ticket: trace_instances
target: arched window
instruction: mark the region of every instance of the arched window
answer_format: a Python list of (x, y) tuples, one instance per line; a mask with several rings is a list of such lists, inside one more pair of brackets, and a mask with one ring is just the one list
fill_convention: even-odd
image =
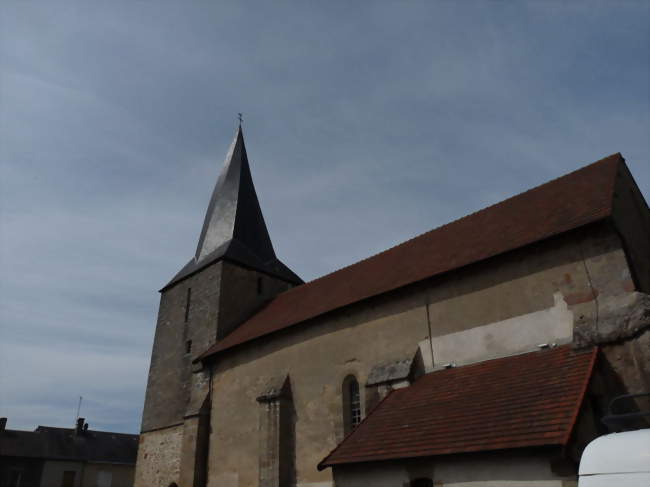
[(346, 435), (356, 428), (361, 421), (361, 404), (359, 386), (357, 379), (354, 375), (348, 375), (344, 380), (342, 385), (343, 409), (344, 431)]

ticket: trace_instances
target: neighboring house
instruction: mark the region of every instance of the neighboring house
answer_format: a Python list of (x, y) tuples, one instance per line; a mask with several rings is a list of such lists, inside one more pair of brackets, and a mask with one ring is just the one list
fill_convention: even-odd
[(131, 487), (133, 483), (134, 469), (138, 444), (138, 435), (97, 431), (89, 429), (83, 418), (79, 418), (75, 429), (39, 426), (33, 431), (9, 430), (5, 428), (7, 418), (1, 418), (0, 443), (0, 487)]
[(135, 482), (136, 487), (321, 487), (534, 486), (555, 487), (576, 485), (578, 461), (585, 444), (606, 430), (599, 421), (610, 398), (620, 393), (650, 390), (650, 211), (621, 155), (616, 154), (305, 284), (276, 257), (254, 188), (240, 126), (213, 193), (194, 257), (163, 287), (146, 394)]

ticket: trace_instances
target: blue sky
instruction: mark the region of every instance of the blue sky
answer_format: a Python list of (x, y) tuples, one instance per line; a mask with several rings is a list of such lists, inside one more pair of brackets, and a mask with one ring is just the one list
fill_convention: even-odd
[(79, 394), (85, 396), (81, 412), (95, 429), (138, 432), (160, 289), (193, 254), (210, 194), (236, 126), (236, 112), (244, 112), (244, 130), (255, 184), (278, 256), (306, 281), (354, 262), (411, 237), (620, 150), (647, 199), (650, 192), (650, 3), (646, 1), (442, 1), (404, 2), (30, 1), (4, 0), (0, 6), (0, 413), (9, 418), (8, 427), (73, 426)]

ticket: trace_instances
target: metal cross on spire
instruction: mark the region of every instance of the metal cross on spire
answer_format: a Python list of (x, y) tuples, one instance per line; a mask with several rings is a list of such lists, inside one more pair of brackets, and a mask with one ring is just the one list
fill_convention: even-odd
[(242, 113), (238, 113), (238, 115), (239, 125), (241, 126), (243, 122), (243, 115)]

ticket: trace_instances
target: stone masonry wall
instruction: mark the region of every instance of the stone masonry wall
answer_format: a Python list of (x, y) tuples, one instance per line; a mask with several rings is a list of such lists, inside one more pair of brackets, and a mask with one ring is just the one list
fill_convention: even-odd
[[(202, 353), (220, 337), (225, 335), (268, 300), (290, 286), (279, 279), (220, 260), (162, 293), (152, 355), (142, 423), (142, 432), (182, 423), (190, 400), (192, 377), (192, 360)], [(188, 290), (191, 289), (189, 310), (185, 322)], [(191, 341), (191, 351), (187, 352), (188, 341)], [(261, 288), (258, 294), (258, 280), (261, 280)]]
[(278, 294), (289, 289), (291, 285), (286, 282), (271, 276), (224, 261), (222, 282), (224, 283), (220, 298), (218, 333), (218, 338), (224, 337), (261, 307), (265, 303)]
[[(196, 449), (191, 438), (183, 439), (183, 431), (192, 431), (182, 426), (186, 421), (193, 421), (209, 392), (209, 374), (192, 364), (192, 360), (201, 354), (221, 336), (226, 334), (276, 294), (287, 289), (290, 285), (276, 278), (224, 261), (220, 261), (205, 268), (162, 293), (152, 354), (142, 422), (143, 454), (138, 459), (140, 485), (150, 487), (145, 479), (174, 478), (178, 483), (180, 471), (185, 480), (199, 478), (193, 472), (201, 462), (197, 462)], [(163, 445), (169, 452), (162, 452)]]
[[(191, 361), (215, 341), (222, 276), (222, 263), (218, 262), (206, 268), (162, 293), (156, 330), (153, 347), (144, 408), (142, 426), (143, 432), (155, 429), (181, 424), (190, 398), (191, 372)], [(185, 321), (188, 288), (191, 288), (190, 307)], [(187, 340), (191, 340), (191, 351), (187, 353)]]
[(179, 479), (183, 426), (177, 426), (166, 429), (140, 434), (137, 462), (136, 466), (134, 487), (168, 487), (172, 481), (178, 483)]

